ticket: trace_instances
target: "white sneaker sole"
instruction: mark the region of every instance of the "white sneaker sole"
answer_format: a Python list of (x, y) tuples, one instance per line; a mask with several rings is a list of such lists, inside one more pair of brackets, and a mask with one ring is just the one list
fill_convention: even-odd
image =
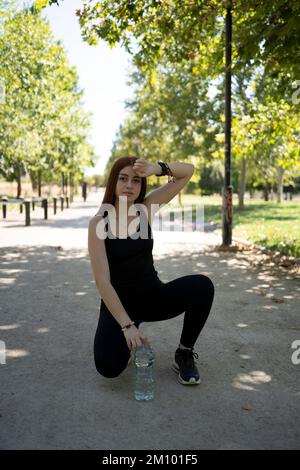
[(180, 375), (179, 371), (179, 367), (175, 361), (174, 361), (172, 365), (172, 369), (178, 374), (178, 379), (179, 383), (183, 384), (184, 385), (197, 385), (201, 383), (201, 379), (196, 380), (196, 378), (192, 378), (188, 381), (185, 381)]

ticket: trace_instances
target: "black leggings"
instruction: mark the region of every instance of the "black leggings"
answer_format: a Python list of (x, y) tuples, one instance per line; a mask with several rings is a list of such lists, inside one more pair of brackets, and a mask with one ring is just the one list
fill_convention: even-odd
[[(166, 320), (177, 316), (185, 312), (180, 342), (184, 346), (189, 348), (193, 347), (208, 317), (214, 297), (214, 286), (210, 278), (201, 274), (194, 274), (181, 277), (157, 286), (145, 296), (139, 297), (139, 293), (135, 291), (134, 298), (130, 300), (124, 294), (124, 298), (119, 295), (121, 301), (130, 318), (134, 321), (137, 329), (142, 322), (150, 322)], [(105, 377), (112, 378), (121, 374), (127, 366), (131, 351), (128, 347), (126, 339), (119, 324), (106, 308), (101, 308), (99, 319), (94, 341), (94, 358), (97, 371)]]

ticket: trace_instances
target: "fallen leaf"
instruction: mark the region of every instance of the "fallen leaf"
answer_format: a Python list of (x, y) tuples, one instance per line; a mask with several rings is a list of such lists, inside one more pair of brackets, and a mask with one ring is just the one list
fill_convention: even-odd
[(251, 405), (247, 404), (246, 404), (242, 406), (242, 409), (247, 411), (251, 411), (252, 409)]
[(276, 297), (274, 296), (273, 295), (272, 300), (277, 303), (282, 303), (284, 302), (284, 298), (280, 297)]

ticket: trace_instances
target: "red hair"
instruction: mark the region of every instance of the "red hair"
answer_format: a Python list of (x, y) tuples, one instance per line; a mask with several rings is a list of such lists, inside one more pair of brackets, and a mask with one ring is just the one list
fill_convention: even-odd
[[(122, 169), (127, 166), (133, 166), (138, 157), (129, 156), (121, 157), (115, 161), (111, 169), (108, 179), (104, 196), (102, 202), (102, 204), (106, 203), (110, 204), (115, 205), (116, 195), (115, 197), (115, 192), (119, 174)], [(146, 195), (147, 181), (146, 177), (141, 177), (141, 189), (139, 195), (133, 203), (139, 203), (143, 201)]]

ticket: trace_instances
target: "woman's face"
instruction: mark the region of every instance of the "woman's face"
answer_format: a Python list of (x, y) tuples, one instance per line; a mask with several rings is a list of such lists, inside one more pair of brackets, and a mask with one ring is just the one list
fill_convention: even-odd
[(133, 203), (137, 199), (139, 195), (141, 190), (141, 186), (142, 178), (137, 175), (134, 170), (132, 166), (127, 166), (120, 170), (117, 182), (116, 189), (116, 197), (122, 196), (127, 197), (127, 201)]

